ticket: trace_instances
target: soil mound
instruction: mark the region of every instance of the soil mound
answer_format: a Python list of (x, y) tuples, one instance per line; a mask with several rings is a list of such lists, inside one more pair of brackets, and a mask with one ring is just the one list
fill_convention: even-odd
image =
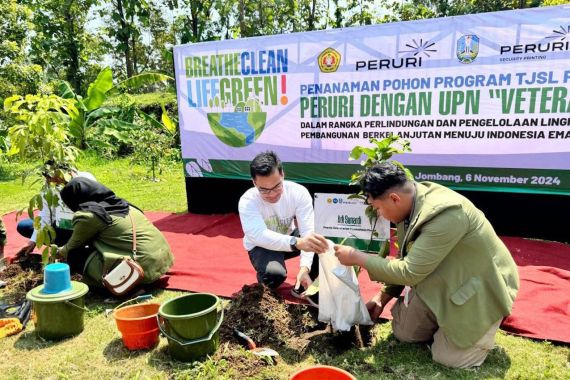
[(251, 286), (245, 285), (240, 292), (235, 295), (225, 313), (224, 323), (220, 332), (222, 341), (237, 342), (233, 335), (233, 329), (237, 329), (251, 337), (258, 346), (279, 346), (285, 344), (292, 338), (319, 328), (324, 328), (324, 325), (317, 322), (317, 310), (312, 311), (308, 306), (300, 305), (286, 304), (282, 298), (270, 289), (262, 285), (258, 284)]

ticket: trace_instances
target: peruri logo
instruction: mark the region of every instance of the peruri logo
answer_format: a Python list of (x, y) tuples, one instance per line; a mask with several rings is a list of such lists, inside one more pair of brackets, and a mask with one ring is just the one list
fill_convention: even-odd
[(326, 48), (318, 57), (318, 64), (321, 72), (325, 73), (329, 73), (336, 72), (340, 64), (341, 56), (339, 52), (332, 48)]

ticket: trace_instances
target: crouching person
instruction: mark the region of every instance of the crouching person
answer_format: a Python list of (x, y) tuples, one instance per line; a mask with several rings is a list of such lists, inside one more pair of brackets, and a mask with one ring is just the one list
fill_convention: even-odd
[[(57, 251), (69, 264), (72, 272), (82, 274), (85, 282), (92, 286), (102, 286), (102, 277), (121, 260), (128, 257), (132, 258), (144, 269), (144, 278), (141, 284), (149, 284), (159, 279), (173, 265), (173, 256), (165, 237), (145, 216), (141, 211), (123, 199), (115, 196), (114, 192), (97, 182), (79, 177), (71, 180), (61, 191), (61, 199), (74, 213), (72, 222), (73, 232), (69, 241)], [(132, 252), (136, 248), (136, 257)]]
[(287, 278), (286, 260), (300, 255), (300, 265), (294, 289), (302, 288), (307, 289), (318, 275), (318, 257), (314, 256), (314, 252), (321, 253), (327, 250), (328, 246), (324, 237), (314, 233), (314, 214), (311, 195), (306, 188), (294, 182), (286, 181), (281, 161), (274, 152), (269, 151), (258, 154), (250, 164), (250, 173), (254, 186), (245, 192), (240, 199), (238, 208), (244, 235), (244, 248), (248, 251), (250, 260), (257, 274), (257, 281), (273, 289), (280, 286)]
[(465, 368), (481, 365), (494, 345), (495, 335), (503, 318), (510, 314), (519, 285), (517, 268), (509, 252), (481, 211), (462, 195), (435, 183), (425, 182), (418, 183), (408, 179), (403, 169), (392, 163), (382, 163), (370, 168), (364, 175), (361, 186), (370, 204), (385, 218), (397, 225), (400, 256), (396, 261), (365, 254), (351, 247), (340, 245), (335, 246), (335, 253), (342, 264), (364, 266), (373, 280), (386, 282), (384, 289), (367, 304), (372, 319), (376, 320), (390, 299), (397, 296), (398, 300), (392, 310), (394, 335), (398, 340), (406, 342), (431, 342), (432, 360), (450, 367)]

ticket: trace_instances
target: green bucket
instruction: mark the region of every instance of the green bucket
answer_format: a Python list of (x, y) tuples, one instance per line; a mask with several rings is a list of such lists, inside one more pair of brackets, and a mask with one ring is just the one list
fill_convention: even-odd
[(203, 293), (196, 293), (175, 298), (161, 305), (157, 317), (161, 333), (167, 338), (170, 355), (179, 361), (193, 361), (204, 357), (215, 352), (219, 345), (219, 328), (223, 320), (223, 311), (219, 298), (213, 294)]
[(71, 289), (67, 291), (53, 294), (48, 294), (43, 292), (43, 284), (29, 291), (26, 296), (28, 300), (32, 301), (35, 315), (35, 332), (42, 338), (48, 340), (59, 340), (77, 335), (83, 331), (84, 327), (84, 312), (88, 310), (84, 307), (84, 296), (88, 291), (88, 286), (79, 282), (71, 281)]

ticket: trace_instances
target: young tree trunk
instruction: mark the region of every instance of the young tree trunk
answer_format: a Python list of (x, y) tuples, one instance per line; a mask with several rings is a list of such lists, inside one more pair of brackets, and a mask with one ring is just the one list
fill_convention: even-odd
[(138, 72), (137, 64), (136, 47), (136, 36), (137, 35), (133, 34), (131, 36), (132, 43), (131, 50), (132, 54), (133, 70), (133, 75), (136, 75)]
[[(130, 52), (129, 45), (129, 33), (119, 33), (118, 38), (125, 47), (124, 51), (125, 65), (128, 78), (133, 77), (134, 73), (132, 58)], [(121, 28), (124, 31), (128, 30), (128, 25), (124, 14), (123, 7), (123, 0), (116, 0), (117, 10), (119, 14), (119, 20)]]
[(308, 23), (308, 30), (310, 31), (314, 30), (315, 17), (316, 5), (316, 0), (313, 0), (309, 16)]
[(240, 33), (241, 37), (247, 37), (246, 33), (245, 16), (245, 0), (240, 0), (239, 5), (239, 13)]
[(79, 65), (79, 51), (77, 37), (80, 33), (77, 33), (73, 18), (71, 14), (71, 8), (74, 0), (69, 0), (65, 2), (64, 16), (67, 28), (68, 50), (69, 58), (67, 63), (66, 74), (66, 79), (71, 85), (76, 93), (81, 93), (81, 83), (82, 83)]

